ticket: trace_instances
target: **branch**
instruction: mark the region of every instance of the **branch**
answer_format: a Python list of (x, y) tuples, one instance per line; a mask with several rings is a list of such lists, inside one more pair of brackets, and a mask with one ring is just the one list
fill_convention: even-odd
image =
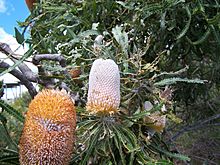
[[(50, 87), (52, 83), (53, 85), (54, 83), (54, 81), (45, 79), (40, 79), (39, 75), (34, 73), (25, 63), (21, 63), (18, 67), (19, 69), (28, 80), (32, 82), (38, 83), (46, 87)], [(15, 56), (19, 56), (13, 52), (8, 44), (4, 43), (1, 43), (0, 41), (0, 51), (5, 54), (15, 63), (19, 60), (19, 59), (20, 58)], [(37, 58), (35, 62), (36, 62), (37, 65), (39, 63), (41, 59), (39, 58)], [(41, 55), (36, 55), (37, 57)]]
[[(41, 76), (34, 74), (30, 68), (24, 63), (21, 63), (18, 67), (20, 71), (16, 70), (14, 70), (10, 73), (17, 72), (15, 77), (16, 77), (20, 80), (21, 79), (17, 77), (18, 75), (22, 75), (23, 78), (25, 78), (30, 82), (35, 82), (40, 84), (46, 87), (47, 88), (53, 88), (55, 84), (56, 83), (54, 79), (48, 78), (47, 77), (48, 73), (44, 71), (44, 70), (40, 64), (41, 61), (46, 60), (58, 61), (62, 68), (66, 66), (66, 61), (64, 57), (62, 55), (58, 54), (37, 54), (36, 56), (35, 54), (32, 60), (32, 63), (38, 67), (38, 70), (40, 74), (43, 74)], [(0, 51), (5, 54), (15, 63), (19, 60), (19, 57), (15, 57), (18, 55), (13, 52), (8, 44), (0, 42)], [(60, 88), (64, 88), (68, 91), (72, 91), (63, 83), (62, 82)], [(69, 78), (71, 78), (71, 77), (67, 70), (64, 70), (63, 73), (65, 75)], [(11, 67), (6, 63), (2, 63), (3, 67), (4, 68)]]
[[(205, 124), (208, 124), (213, 120), (220, 118), (220, 114), (216, 114), (216, 115), (210, 117), (204, 120), (201, 120), (191, 125), (187, 126), (184, 127), (173, 136), (168, 142), (170, 142), (174, 141), (181, 135), (186, 132), (201, 128), (201, 127), (208, 126)], [(209, 124), (212, 125), (219, 125), (219, 123), (215, 123), (217, 124)]]
[[(34, 73), (25, 63), (21, 63), (18, 67), (21, 72), (25, 75), (28, 80), (34, 82), (38, 82), (40, 81), (38, 75), (34, 74)], [(15, 63), (20, 59), (16, 57), (18, 55), (13, 52), (8, 44), (0, 42), (0, 51), (5, 54)]]
[[(47, 75), (47, 74), (41, 66), (40, 63), (43, 60), (48, 60), (60, 62), (59, 63), (61, 67), (66, 67), (66, 60), (62, 55), (58, 54), (38, 54), (34, 56), (32, 60), (33, 64), (35, 64), (38, 68), (39, 73), (43, 74), (41, 75)], [(48, 86), (49, 87), (54, 85), (55, 83), (55, 81), (51, 80), (52, 79), (48, 80), (45, 79), (41, 81), (45, 81), (40, 83), (44, 85), (44, 86)], [(70, 78), (71, 78), (71, 77), (66, 69), (65, 71), (64, 69), (63, 74), (65, 75)], [(44, 76), (46, 77), (48, 76)]]
[(12, 50), (10, 48), (8, 44), (0, 42), (0, 51), (5, 54), (8, 55), (10, 55), (14, 54)]
[[(13, 70), (9, 72), (11, 74), (20, 80), (23, 85), (27, 88), (32, 98), (34, 98), (34, 97), (37, 93), (36, 89), (35, 88), (31, 82), (27, 79), (25, 75), (18, 70), (17, 69), (13, 69)], [(6, 69), (10, 68), (10, 65), (2, 61), (0, 63), (0, 68), (2, 68)]]
[(66, 61), (64, 57), (59, 54), (39, 54), (34, 56), (32, 62), (34, 63), (32, 64), (39, 65), (40, 63), (40, 61), (45, 60), (47, 60), (58, 61), (61, 66), (61, 67), (65, 67), (66, 65)]

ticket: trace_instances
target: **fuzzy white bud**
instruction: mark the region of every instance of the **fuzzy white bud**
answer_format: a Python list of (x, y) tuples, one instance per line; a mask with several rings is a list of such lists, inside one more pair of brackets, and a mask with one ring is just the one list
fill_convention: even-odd
[(89, 88), (88, 93), (87, 110), (92, 113), (111, 114), (117, 112), (120, 102), (120, 76), (118, 66), (113, 60), (109, 59), (106, 60), (102, 59), (98, 59), (93, 62), (89, 77)]

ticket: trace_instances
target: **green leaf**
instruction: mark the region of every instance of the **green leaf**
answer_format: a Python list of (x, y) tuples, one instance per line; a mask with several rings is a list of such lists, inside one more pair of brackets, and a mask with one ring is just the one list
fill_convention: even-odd
[(180, 75), (185, 72), (189, 69), (189, 66), (187, 66), (177, 71), (173, 72), (162, 72), (153, 76), (153, 79), (157, 78), (161, 76), (175, 76)]
[(166, 151), (152, 144), (151, 144), (154, 148), (166, 155), (170, 157), (176, 158), (180, 160), (186, 161), (190, 161), (190, 158), (184, 155), (176, 153), (171, 153), (173, 152)]
[(106, 142), (107, 140), (106, 138), (105, 141), (100, 141), (99, 145), (96, 147), (95, 148), (95, 152), (99, 155), (103, 157), (107, 157), (109, 153), (107, 149), (108, 149), (108, 142)]
[(118, 138), (120, 140), (119, 143), (122, 142), (123, 146), (127, 149), (129, 153), (132, 152), (133, 152), (139, 149), (139, 146), (137, 144), (137, 139), (135, 135), (134, 135), (132, 131), (129, 130), (129, 128), (125, 128), (122, 126), (116, 125), (118, 126), (113, 126), (113, 127), (115, 134)]
[(18, 155), (18, 152), (14, 150), (6, 148), (0, 148), (0, 151), (2, 151), (6, 154), (7, 152), (7, 154), (11, 154)]
[(15, 164), (19, 165), (19, 160), (18, 155), (8, 155), (0, 157), (0, 160), (1, 164), (4, 163), (10, 165), (10, 164), (13, 165), (11, 164), (17, 165)]
[(120, 1), (116, 1), (116, 3), (117, 3), (125, 8), (129, 10), (131, 10), (135, 9), (135, 2), (126, 2)]
[(191, 44), (196, 45), (203, 43), (208, 37), (211, 33), (211, 31), (209, 27), (206, 32), (205, 31), (204, 35), (201, 35), (203, 36), (196, 41), (191, 42), (193, 43)]
[(76, 34), (68, 27), (66, 27), (67, 33), (68, 34), (72, 37), (70, 38), (75, 38), (76, 36)]
[(8, 123), (7, 122), (7, 118), (6, 120), (5, 116), (2, 115), (2, 113), (0, 113), (0, 121), (4, 124)]
[(78, 35), (81, 37), (85, 38), (92, 35), (99, 35), (99, 33), (95, 30), (87, 30), (82, 32)]
[(217, 42), (218, 42), (218, 47), (220, 47), (220, 27), (217, 27), (213, 25), (210, 26), (213, 33), (215, 37)]
[(128, 119), (135, 120), (143, 118), (149, 115), (153, 112), (160, 110), (162, 108), (163, 104), (160, 104), (155, 106), (150, 110), (148, 111), (144, 110), (146, 111), (142, 111), (136, 114), (130, 115), (132, 116), (127, 116), (126, 118)]
[(176, 39), (178, 40), (184, 36), (187, 32), (190, 26), (191, 20), (191, 15), (190, 11), (188, 7), (184, 8), (186, 9), (187, 14), (189, 18), (188, 22), (187, 23), (183, 29), (177, 37)]
[(99, 138), (100, 133), (102, 130), (102, 124), (100, 124), (91, 132), (90, 139), (87, 145), (88, 145), (88, 148), (84, 151), (85, 153), (84, 157), (83, 155), (83, 160), (81, 164), (84, 165), (86, 165), (88, 160), (89, 160), (90, 157), (95, 148)]
[(127, 56), (128, 52), (128, 45), (129, 47), (128, 42), (128, 34), (124, 31), (123, 31), (121, 26), (116, 26), (116, 27), (112, 29), (112, 32), (115, 39), (118, 43), (122, 49), (122, 50)]
[(152, 158), (149, 157), (148, 154), (147, 154), (142, 150), (138, 152), (137, 152), (136, 156), (137, 154), (137, 162), (142, 165), (144, 165), (148, 163), (148, 160), (149, 162)]
[(155, 86), (162, 86), (176, 84), (177, 82), (192, 83), (203, 84), (208, 81), (204, 80), (196, 79), (178, 78), (180, 77), (178, 77), (176, 78), (170, 78), (164, 79), (158, 82), (154, 83)]
[(207, 19), (207, 22), (210, 24), (215, 25), (219, 25), (220, 23), (220, 13), (216, 14), (213, 18), (209, 19)]
[[(0, 132), (2, 133), (1, 136), (2, 137), (3, 136), (8, 145), (12, 147), (17, 150), (18, 148), (17, 144), (15, 143), (11, 137), (6, 125), (6, 122), (1, 120), (2, 123), (0, 126)], [(1, 118), (4, 117), (2, 114), (0, 114), (2, 117), (0, 118), (3, 119)]]
[(5, 74), (10, 72), (18, 66), (23, 62), (25, 61), (23, 60), (25, 60), (32, 55), (33, 51), (33, 47), (27, 51), (22, 57), (23, 58), (21, 58), (13, 65), (7, 69), (0, 73), (0, 77), (4, 75)]
[(126, 165), (125, 156), (123, 153), (122, 148), (122, 144), (121, 146), (120, 140), (118, 136), (114, 136), (113, 138), (117, 149), (118, 149), (119, 153), (121, 160), (120, 158), (122, 165)]
[(15, 109), (9, 105), (9, 104), (2, 100), (0, 100), (0, 107), (1, 107), (7, 112), (11, 115), (13, 116), (18, 120), (23, 123), (24, 122), (24, 118), (20, 112), (19, 112)]
[(157, 161), (153, 161), (146, 163), (149, 165), (173, 165), (175, 164), (167, 160), (159, 160)]
[(23, 44), (25, 40), (24, 38), (24, 34), (21, 34), (17, 28), (15, 26), (15, 37), (17, 41), (19, 44)]

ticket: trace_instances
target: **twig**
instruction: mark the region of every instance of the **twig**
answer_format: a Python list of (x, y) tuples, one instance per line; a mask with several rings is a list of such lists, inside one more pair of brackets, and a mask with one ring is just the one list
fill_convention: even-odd
[[(40, 81), (38, 76), (35, 74), (34, 73), (25, 63), (21, 63), (18, 67), (19, 69), (29, 81), (35, 82), (39, 82)], [(8, 44), (0, 42), (0, 51), (6, 55), (15, 63), (20, 59), (16, 57), (18, 55), (13, 52)]]
[(5, 54), (8, 55), (10, 55), (14, 54), (12, 50), (10, 48), (8, 44), (0, 42), (0, 51)]
[[(13, 70), (9, 72), (11, 74), (20, 80), (23, 85), (24, 83), (24, 85), (28, 90), (32, 98), (34, 98), (34, 97), (37, 93), (36, 89), (35, 88), (31, 82), (25, 77), (25, 75), (18, 70), (17, 69), (13, 69)], [(0, 64), (0, 68), (2, 68), (7, 69), (11, 67), (11, 66), (3, 61), (1, 61)]]
[[(21, 72), (22, 72), (23, 76), (31, 82), (32, 82), (38, 83), (48, 88), (52, 86), (55, 82), (54, 81), (50, 79), (50, 80), (43, 78), (45, 77), (41, 78), (40, 79), (39, 75), (34, 73), (25, 63), (21, 63), (18, 67)], [(40, 66), (39, 64), (41, 60), (50, 60), (59, 61), (60, 63), (60, 65), (65, 66), (65, 60), (61, 55), (53, 54), (43, 55), (45, 54), (38, 54), (40, 55), (35, 55), (33, 59), (33, 63), (38, 66), (39, 72), (40, 72), (46, 75), (43, 70)], [(13, 52), (8, 44), (0, 42), (0, 51), (5, 54), (15, 63), (18, 61), (19, 61), (19, 57), (15, 57), (19, 55)]]
[[(207, 124), (213, 120), (220, 118), (220, 114), (216, 114), (216, 115), (210, 117), (205, 120), (201, 120), (191, 125), (187, 126), (184, 127), (173, 136), (168, 142), (170, 142), (174, 141), (181, 135), (186, 132), (201, 128), (201, 127), (208, 126), (204, 124)], [(214, 125), (216, 124), (212, 124), (210, 125)], [(218, 122), (217, 125), (219, 124)]]
[(58, 54), (39, 54), (34, 56), (32, 62), (34, 63), (32, 64), (39, 65), (40, 63), (40, 61), (45, 60), (47, 60), (58, 61), (61, 66), (61, 67), (65, 67), (66, 65), (66, 61), (64, 57), (62, 55)]
[[(66, 67), (66, 61), (64, 57), (62, 55), (58, 54), (37, 54), (36, 56), (35, 54), (32, 60), (32, 63), (38, 67), (38, 72), (43, 75), (39, 76), (39, 74), (34, 74), (34, 72), (24, 63), (22, 63), (18, 66), (19, 70), (17, 70), (15, 69), (8, 73), (10, 73), (19, 79), (28, 89), (31, 96), (33, 96), (37, 93), (33, 90), (31, 82), (35, 82), (40, 84), (46, 87), (47, 88), (53, 88), (56, 82), (54, 81), (56, 80), (47, 77), (48, 73), (44, 71), (44, 68), (40, 65), (41, 61), (45, 60), (50, 61), (48, 60), (60, 62), (59, 63), (61, 67)], [(8, 44), (0, 42), (0, 51), (5, 54), (15, 63), (20, 60), (17, 58), (18, 54), (16, 54), (13, 52)], [(68, 71), (64, 69), (63, 73), (66, 77), (71, 79), (71, 77)], [(11, 66), (4, 62), (2, 62), (0, 67), (5, 68), (7, 68)], [(66, 84), (64, 86), (64, 83), (61, 83), (60, 87), (63, 88), (64, 88), (72, 93), (70, 89), (68, 88)]]
[[(46, 60), (50, 60), (59, 62), (60, 66), (64, 68), (65, 66), (66, 68), (66, 60), (62, 55), (58, 54), (37, 54), (36, 56), (35, 54), (32, 60), (33, 64), (34, 64), (38, 67), (39, 73), (40, 73), (46, 77), (47, 73), (44, 70), (40, 64), (41, 61)], [(50, 79), (49, 81), (48, 79), (46, 83), (40, 82), (42, 84), (47, 87), (50, 87), (54, 85), (55, 83), (55, 81), (54, 81)], [(63, 72), (63, 74), (67, 76), (68, 78), (72, 78), (71, 77), (67, 70), (65, 69)], [(45, 81), (47, 80), (43, 80), (41, 81)]]

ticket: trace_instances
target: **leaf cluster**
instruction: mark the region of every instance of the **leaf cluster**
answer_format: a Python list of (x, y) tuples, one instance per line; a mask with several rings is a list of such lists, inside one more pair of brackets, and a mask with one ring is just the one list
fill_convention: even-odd
[[(55, 78), (58, 84), (65, 83), (73, 91), (78, 93), (81, 101), (78, 107), (78, 140), (73, 158), (71, 164), (78, 163), (85, 164), (89, 163), (96, 164), (172, 164), (173, 158), (189, 161), (187, 157), (173, 153), (163, 141), (163, 137), (158, 134), (151, 135), (147, 126), (153, 123), (144, 123), (144, 118), (154, 112), (146, 110), (145, 105), (146, 101), (150, 101), (158, 111), (165, 114), (174, 121), (180, 121), (174, 114), (179, 108), (184, 110), (186, 105), (194, 103), (202, 98), (210, 98), (213, 93), (208, 91), (218, 90), (219, 73), (219, 57), (218, 53), (220, 49), (220, 15), (219, 11), (220, 5), (218, 1), (200, 0), (195, 1), (181, 0), (149, 0), (106, 1), (88, 0), (83, 1), (53, 0), (39, 0), (31, 14), (26, 21), (19, 25), (25, 29), (21, 34), (16, 28), (16, 36), (19, 42), (28, 42), (32, 49), (18, 62), (30, 57), (31, 53), (38, 54), (58, 53), (63, 55), (67, 62), (67, 66), (63, 68), (56, 62), (43, 61), (41, 67), (51, 75), (45, 78)], [(114, 60), (119, 66), (121, 78), (121, 102), (120, 113), (112, 117), (98, 117), (87, 114), (84, 109), (87, 96), (88, 82), (88, 76), (93, 61), (98, 58), (109, 58)], [(71, 79), (63, 74), (63, 69), (71, 70), (75, 68), (80, 68), (81, 73), (78, 78)], [(176, 104), (166, 97), (161, 97), (166, 85), (175, 89), (173, 96)], [(23, 38), (28, 26), (30, 29), (30, 39)], [(5, 102), (0, 105), (10, 113), (10, 108)], [(105, 38), (99, 42), (95, 41), (100, 34)], [(16, 111), (10, 115), (15, 115), (17, 119), (21, 119)], [(166, 112), (161, 112), (161, 106), (166, 106)], [(17, 63), (14, 68), (20, 64)]]

